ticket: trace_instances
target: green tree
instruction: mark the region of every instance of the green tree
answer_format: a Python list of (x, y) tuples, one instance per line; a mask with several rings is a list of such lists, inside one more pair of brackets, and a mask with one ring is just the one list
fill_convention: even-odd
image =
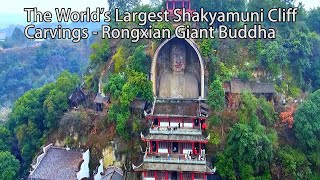
[(15, 133), (18, 141), (18, 146), (20, 150), (21, 155), (23, 159), (22, 165), (23, 173), (27, 173), (27, 170), (32, 161), (33, 158), (38, 150), (42, 144), (40, 140), (42, 136), (42, 132), (37, 128), (35, 124), (30, 121), (29, 122), (28, 124), (23, 124), (19, 126), (15, 129)]
[(282, 46), (278, 41), (273, 41), (265, 44), (264, 48), (261, 49), (261, 51), (258, 51), (257, 54), (260, 63), (262, 67), (265, 67), (267, 71), (271, 73), (272, 77), (273, 78), (277, 77), (282, 71), (280, 70), (284, 69), (289, 62), (288, 63), (288, 58), (287, 49)]
[(307, 20), (306, 18), (307, 25), (311, 31), (316, 31), (314, 32), (320, 33), (320, 7), (316, 7), (318, 8), (311, 9), (308, 13)]
[(92, 44), (91, 49), (92, 47), (93, 52), (90, 57), (91, 62), (90, 63), (91, 66), (95, 66), (103, 64), (102, 63), (107, 61), (110, 55), (110, 49), (109, 42), (105, 39), (100, 40), (102, 41)]
[(260, 120), (261, 124), (262, 124), (267, 127), (273, 127), (276, 119), (277, 119), (276, 113), (274, 109), (274, 107), (271, 102), (268, 102), (265, 98), (259, 97), (261, 98), (257, 99), (257, 114)]
[(295, 135), (299, 141), (299, 142), (305, 149), (306, 150), (311, 150), (315, 152), (319, 152), (320, 150), (320, 95), (320, 90), (318, 90), (311, 94), (306, 101), (303, 102), (298, 108), (295, 114), (294, 115), (294, 129)]
[(0, 151), (0, 179), (7, 180), (13, 180), (18, 179), (19, 163), (19, 162), (10, 152), (6, 151)]
[(118, 99), (120, 97), (121, 93), (123, 87), (126, 82), (126, 78), (124, 74), (122, 73), (123, 74), (117, 73), (119, 74), (114, 74), (110, 75), (109, 79), (107, 83), (104, 87), (104, 92), (106, 93), (110, 93), (112, 98), (114, 99)]
[(280, 163), (282, 167), (283, 172), (283, 176), (284, 176), (290, 179), (298, 179), (296, 180), (310, 179), (310, 177), (312, 173), (310, 168), (310, 164), (305, 155), (305, 154), (300, 151), (287, 146), (286, 146), (277, 151), (276, 157), (276, 162)]
[(112, 59), (114, 63), (115, 73), (123, 72), (125, 68), (126, 62), (125, 56), (123, 51), (124, 51), (122, 46), (118, 47), (116, 52), (113, 56)]
[(223, 86), (220, 80), (214, 80), (211, 84), (209, 90), (208, 98), (208, 102), (212, 109), (216, 111), (219, 111), (223, 109), (225, 102), (225, 98)]
[(272, 145), (265, 132), (263, 128), (258, 131), (246, 124), (242, 124), (238, 123), (232, 129), (229, 134), (226, 148), (222, 155), (218, 156), (217, 169), (224, 178), (234, 179), (239, 175), (241, 179), (251, 179), (254, 177), (258, 177), (264, 174), (269, 172), (269, 166), (271, 162), (273, 156), (273, 152)]
[(12, 144), (12, 140), (13, 140), (11, 136), (10, 131), (3, 126), (0, 126), (0, 151), (10, 151), (11, 149)]
[(68, 108), (67, 97), (66, 93), (55, 90), (51, 90), (49, 94), (44, 102), (45, 121), (45, 124), (47, 128), (52, 130), (57, 127), (59, 119), (60, 119), (64, 112), (66, 112)]
[(258, 120), (257, 111), (257, 100), (252, 93), (246, 90), (241, 93), (241, 97), (240, 106), (238, 111), (239, 121), (242, 123), (250, 123), (253, 121), (254, 121)]
[(133, 55), (129, 57), (129, 67), (130, 69), (138, 72), (142, 72), (146, 74), (147, 74), (150, 68), (150, 67), (146, 65), (151, 63), (148, 62), (147, 54), (146, 56), (145, 52), (145, 48), (143, 45), (139, 46), (134, 50), (134, 51)]

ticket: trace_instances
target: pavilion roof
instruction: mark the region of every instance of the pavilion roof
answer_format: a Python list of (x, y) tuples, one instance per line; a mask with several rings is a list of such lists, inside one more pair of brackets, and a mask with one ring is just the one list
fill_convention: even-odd
[(28, 179), (44, 179), (48, 180), (53, 179), (67, 180), (72, 179), (77, 179), (77, 173), (80, 169), (80, 166), (83, 161), (83, 155), (82, 151), (78, 150), (69, 150), (69, 149), (50, 146), (48, 146), (44, 153), (45, 154), (39, 155), (43, 158), (36, 162), (38, 163), (34, 166), (34, 170), (30, 172)]
[(247, 90), (251, 91), (254, 94), (272, 94), (276, 92), (273, 83), (257, 82), (244, 82), (238, 79), (234, 79), (229, 82), (224, 83), (223, 88), (224, 86), (224, 91), (227, 93), (231, 93), (240, 94), (242, 91)]

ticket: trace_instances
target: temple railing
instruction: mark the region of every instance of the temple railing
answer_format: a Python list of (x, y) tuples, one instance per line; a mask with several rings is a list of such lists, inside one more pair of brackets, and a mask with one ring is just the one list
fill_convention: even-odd
[(163, 134), (168, 135), (172, 134), (179, 135), (202, 135), (202, 131), (199, 129), (193, 129), (189, 128), (191, 129), (181, 128), (171, 128), (169, 129), (165, 127), (166, 128), (158, 127), (160, 128), (156, 127), (154, 128), (150, 128), (149, 133), (152, 134)]
[(201, 158), (198, 156), (193, 157), (195, 158), (190, 158), (184, 156), (184, 155), (172, 157), (154, 156), (144, 156), (144, 162), (157, 163), (170, 163), (187, 164), (192, 164), (205, 165), (206, 163), (206, 158)]

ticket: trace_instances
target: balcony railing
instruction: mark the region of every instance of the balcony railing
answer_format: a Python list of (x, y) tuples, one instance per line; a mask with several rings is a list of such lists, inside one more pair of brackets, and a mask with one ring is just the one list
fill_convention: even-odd
[(155, 128), (150, 128), (150, 134), (163, 134), (168, 135), (172, 134), (179, 135), (202, 135), (202, 131), (199, 129), (185, 128), (181, 128), (169, 127), (171, 128), (165, 127), (153, 127)]
[(188, 164), (192, 164), (205, 165), (206, 163), (206, 158), (201, 157), (197, 156), (193, 156), (192, 158), (185, 155), (172, 155), (165, 157), (166, 156), (154, 155), (145, 155), (144, 158), (144, 162), (159, 163), (171, 163)]

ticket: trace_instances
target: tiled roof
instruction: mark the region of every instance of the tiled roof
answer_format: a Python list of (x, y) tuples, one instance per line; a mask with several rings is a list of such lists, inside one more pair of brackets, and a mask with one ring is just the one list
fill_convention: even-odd
[(208, 141), (208, 139), (203, 137), (202, 135), (178, 135), (172, 134), (168, 135), (164, 134), (150, 134), (144, 137), (141, 137), (148, 140), (156, 140), (173, 141), (198, 141), (196, 142), (203, 141)]
[(184, 101), (180, 100), (182, 101), (177, 101), (159, 102), (155, 102), (155, 105), (153, 115), (167, 115), (186, 116), (190, 116), (195, 117), (199, 115), (199, 102), (197, 101)]
[(98, 103), (102, 104), (103, 102), (103, 96), (99, 93), (98, 92), (94, 100), (94, 103)]
[(275, 89), (274, 85), (271, 83), (252, 82), (244, 82), (238, 79), (234, 79), (229, 82), (224, 83), (223, 88), (224, 86), (224, 90), (226, 93), (230, 93), (229, 92), (238, 94), (245, 90), (249, 90), (250, 91), (254, 94), (272, 94), (276, 92)]
[(106, 175), (102, 176), (101, 180), (122, 180), (123, 178), (123, 173), (121, 169), (116, 167), (111, 166), (110, 168), (109, 166), (105, 172), (105, 174)]
[(53, 179), (66, 180), (70, 180), (77, 179), (77, 177), (76, 173), (80, 170), (80, 166), (83, 160), (83, 156), (81, 151), (77, 150), (69, 150), (61, 148), (55, 147), (50, 147), (44, 155), (42, 159), (35, 169), (31, 172), (28, 178), (29, 179), (44, 179), (49, 180)]

